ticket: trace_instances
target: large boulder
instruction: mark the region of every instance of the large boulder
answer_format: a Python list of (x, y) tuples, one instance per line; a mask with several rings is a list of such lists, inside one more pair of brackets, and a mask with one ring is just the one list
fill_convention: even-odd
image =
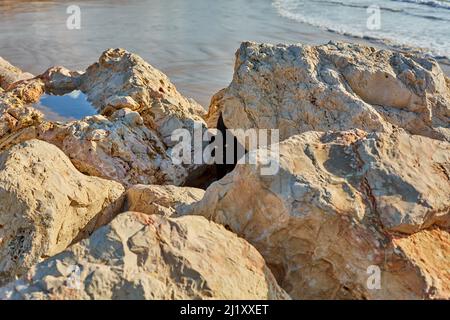
[(124, 209), (127, 211), (141, 212), (147, 214), (158, 214), (166, 216), (171, 216), (180, 212), (187, 206), (200, 200), (203, 198), (205, 191), (201, 189), (188, 187), (179, 187), (171, 185), (135, 185), (127, 190)]
[[(121, 49), (111, 49), (104, 52), (97, 63), (92, 64), (85, 72), (67, 70), (63, 67), (53, 67), (35, 78), (14, 83), (5, 91), (0, 92), (0, 150), (4, 150), (18, 143), (31, 139), (38, 138), (57, 145), (68, 155), (78, 170), (87, 174), (114, 180), (128, 186), (136, 184), (166, 184), (183, 185), (191, 173), (199, 169), (198, 165), (189, 164), (175, 165), (170, 157), (173, 146), (179, 141), (171, 141), (172, 133), (177, 129), (186, 129), (193, 134), (194, 128), (205, 128), (203, 117), (205, 110), (196, 102), (181, 95), (167, 77), (138, 56)], [(81, 90), (98, 110), (100, 115), (66, 123), (46, 121), (44, 115), (33, 107), (44, 93), (60, 95), (69, 93), (75, 90)]]
[(151, 216), (134, 212), (127, 212), (119, 215), (109, 224), (99, 229), (88, 238), (72, 246), (63, 252), (35, 266), (27, 276), (0, 289), (0, 299), (289, 299), (288, 295), (279, 287), (260, 254), (248, 243), (222, 227), (201, 217), (191, 216), (176, 218), (167, 218), (160, 215)]
[(77, 90), (83, 91), (102, 114), (108, 116), (118, 109), (127, 108), (140, 113), (146, 125), (159, 133), (164, 143), (168, 146), (172, 146), (175, 142), (171, 141), (171, 135), (174, 130), (184, 128), (192, 131), (195, 125), (204, 126), (204, 121), (202, 117), (206, 112), (203, 107), (191, 99), (186, 98), (180, 94), (165, 74), (153, 67), (137, 55), (122, 49), (109, 49), (102, 54), (98, 62), (90, 66), (84, 73), (72, 72), (60, 67), (48, 70), (42, 77), (46, 84), (47, 90), (54, 92)]
[(167, 148), (155, 131), (145, 126), (139, 113), (126, 108), (118, 110), (108, 118), (101, 115), (87, 117), (82, 120), (65, 123), (48, 123), (40, 126), (39, 139), (55, 144), (69, 157), (78, 170), (86, 174), (114, 180), (129, 186), (135, 184), (168, 184), (181, 185), (188, 175), (188, 169), (181, 165), (174, 165), (168, 152)]
[(29, 73), (24, 72), (18, 68), (12, 65), (7, 61), (1, 57), (0, 58), (0, 88), (6, 89), (11, 85), (16, 82), (23, 80), (29, 79), (33, 77), (33, 75)]
[(368, 134), (359, 130), (336, 133), (309, 132), (293, 136), (279, 144), (279, 172), (274, 175), (263, 174), (262, 168), (267, 166), (267, 154), (261, 150), (251, 152), (249, 157), (258, 160), (257, 165), (238, 164), (234, 171), (208, 188), (202, 200), (186, 208), (184, 213), (199, 214), (224, 225), (254, 245), (263, 256), (280, 284), (293, 298), (332, 299), (409, 299), (450, 298), (448, 269), (450, 253), (450, 143), (410, 134), (400, 129), (389, 132)]
[(15, 276), (24, 274), (30, 267), (43, 259), (63, 251), (75, 240), (82, 238), (88, 235), (98, 226), (108, 222), (122, 207), (122, 195), (125, 189), (118, 183), (84, 175), (77, 171), (63, 152), (53, 145), (37, 140), (31, 140), (15, 146), (0, 154), (0, 284), (12, 280)]
[(181, 95), (167, 77), (138, 56), (121, 49), (109, 49), (102, 54), (98, 63), (94, 63), (84, 72), (71, 71), (61, 67), (51, 68), (38, 78), (45, 83), (45, 91), (60, 94), (80, 89), (98, 110), (101, 115), (66, 124), (54, 123), (40, 126), (41, 138), (62, 148), (69, 156), (79, 170), (97, 176), (116, 180), (126, 185), (141, 184), (168, 184), (181, 185), (185, 183), (190, 173), (196, 170), (198, 166), (189, 164), (173, 165), (170, 155), (173, 147), (178, 141), (172, 141), (172, 133), (177, 129), (187, 129), (192, 135), (195, 128), (206, 127), (203, 118), (205, 111), (198, 103)]
[(444, 74), (436, 61), (415, 56), (387, 50), (380, 50), (362, 45), (331, 42), (325, 45), (314, 46), (298, 44), (292, 45), (273, 45), (244, 42), (237, 52), (233, 80), (227, 88), (219, 92), (212, 98), (207, 117), (208, 127), (216, 126), (218, 117), (222, 112), (225, 125), (231, 129), (279, 129), (281, 140), (306, 131), (349, 130), (357, 128), (370, 132), (375, 131), (385, 131), (392, 125), (401, 127), (411, 133), (442, 140), (450, 141), (450, 81)]

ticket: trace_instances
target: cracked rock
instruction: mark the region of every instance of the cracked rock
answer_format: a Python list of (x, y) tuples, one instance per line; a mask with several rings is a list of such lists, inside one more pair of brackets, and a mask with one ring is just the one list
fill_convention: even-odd
[[(279, 172), (273, 175), (263, 175), (261, 170), (267, 160), (261, 150), (251, 152), (259, 155), (257, 165), (238, 164), (235, 170), (208, 188), (203, 199), (184, 209), (183, 214), (200, 214), (227, 227), (254, 245), (263, 256), (280, 284), (295, 299), (450, 299), (449, 282), (450, 232), (450, 143), (410, 134), (400, 129), (389, 132), (368, 134), (359, 130), (334, 133), (307, 132), (290, 138), (280, 143)], [(372, 270), (380, 270), (379, 286), (370, 286)]]
[(358, 128), (370, 132), (380, 132), (388, 130), (392, 126), (401, 127), (410, 133), (450, 142), (450, 79), (446, 77), (436, 61), (412, 55), (386, 50), (380, 50), (362, 45), (330, 42), (329, 44), (316, 46), (298, 44), (292, 45), (275, 45), (244, 42), (237, 52), (233, 80), (227, 88), (220, 91), (212, 98), (207, 117), (208, 127), (215, 127), (221, 112), (227, 129), (279, 129), (281, 140), (306, 131), (336, 131), (349, 130)]

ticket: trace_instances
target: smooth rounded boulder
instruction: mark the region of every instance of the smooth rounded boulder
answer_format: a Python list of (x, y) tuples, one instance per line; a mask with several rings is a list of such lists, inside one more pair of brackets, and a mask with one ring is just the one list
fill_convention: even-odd
[(58, 253), (67, 248), (72, 242), (87, 236), (99, 226), (109, 221), (120, 209), (123, 205), (122, 196), (124, 189), (122, 185), (113, 181), (87, 176), (77, 171), (65, 154), (55, 146), (39, 140), (31, 140), (26, 142), (19, 144), (0, 154), (0, 284), (3, 284), (23, 274), (32, 266), (42, 260)]

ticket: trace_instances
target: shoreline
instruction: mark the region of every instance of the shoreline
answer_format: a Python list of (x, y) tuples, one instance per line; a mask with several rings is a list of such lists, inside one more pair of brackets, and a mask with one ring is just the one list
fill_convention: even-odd
[[(105, 48), (125, 48), (138, 54), (169, 76), (182, 94), (195, 100), (207, 109), (214, 94), (228, 85), (232, 79), (235, 53), (242, 41), (277, 44), (281, 43), (292, 44), (299, 43), (315, 45), (336, 41), (364, 44), (384, 49), (400, 50), (385, 43), (377, 43), (370, 40), (340, 34), (302, 23), (280, 16), (269, 0), (256, 3), (228, 3), (219, 8), (216, 16), (207, 16), (199, 14), (200, 8), (195, 6), (184, 8), (183, 16), (172, 13), (175, 20), (168, 24), (165, 12), (183, 4), (175, 0), (172, 4), (165, 3), (155, 4), (150, 12), (142, 0), (134, 6), (126, 6), (115, 3), (109, 7), (95, 0), (83, 5), (83, 22), (81, 30), (73, 31), (65, 29), (65, 11), (67, 2), (47, 4), (35, 8), (33, 3), (23, 2), (22, 6), (28, 11), (12, 10), (3, 12), (5, 19), (0, 20), (0, 44), (0, 55), (13, 64), (28, 72), (38, 75), (54, 65), (61, 65), (72, 70), (83, 70), (100, 55)], [(125, 14), (129, 19), (139, 21), (145, 18), (148, 23), (138, 26), (121, 19)], [(21, 21), (29, 18), (31, 11), (36, 24), (33, 30)], [(444, 72), (450, 76), (450, 62), (438, 60)], [(195, 24), (185, 17), (195, 17)], [(123, 28), (127, 28), (127, 33), (123, 34)], [(252, 11), (258, 14), (247, 14)], [(17, 37), (23, 41), (17, 42)]]

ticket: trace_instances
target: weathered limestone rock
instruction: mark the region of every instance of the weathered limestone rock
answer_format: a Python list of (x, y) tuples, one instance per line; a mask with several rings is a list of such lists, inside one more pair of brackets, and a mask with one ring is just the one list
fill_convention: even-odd
[(141, 213), (127, 212), (119, 215), (109, 224), (99, 229), (88, 238), (72, 246), (63, 252), (39, 264), (30, 271), (27, 276), (0, 289), (0, 299), (289, 299), (288, 295), (279, 287), (260, 254), (248, 243), (222, 227), (201, 217), (189, 216), (178, 218), (168, 218), (158, 215), (149, 216)]
[(98, 63), (93, 64), (83, 73), (71, 72), (63, 68), (54, 68), (45, 74), (43, 78), (49, 91), (60, 91), (62, 87), (71, 90), (77, 89), (84, 92), (92, 103), (99, 109), (101, 113), (107, 116), (122, 108), (127, 108), (140, 113), (146, 125), (157, 132), (161, 137), (163, 142), (168, 146), (174, 145), (170, 138), (173, 131), (182, 128), (193, 130), (195, 124), (203, 125), (204, 121), (202, 117), (206, 112), (195, 100), (184, 98), (176, 89), (165, 74), (154, 68), (137, 55), (128, 52), (122, 49), (109, 49), (102, 54)]
[[(260, 168), (266, 161), (263, 154), (253, 151), (259, 158), (258, 165), (238, 165), (234, 171), (209, 187), (203, 199), (187, 208), (183, 213), (200, 214), (226, 226), (255, 246), (263, 256), (280, 284), (293, 298), (407, 299), (450, 298), (448, 265), (450, 254), (450, 177), (450, 143), (408, 134), (400, 129), (392, 132), (368, 134), (359, 130), (337, 133), (309, 132), (293, 136), (280, 144), (280, 168), (277, 175), (261, 175)], [(381, 269), (380, 288), (370, 276)]]
[(84, 73), (80, 71), (72, 71), (64, 67), (60, 66), (56, 66), (50, 68), (41, 75), (39, 77), (45, 84), (46, 91), (51, 93), (58, 94), (62, 94), (76, 90), (78, 90), (81, 83), (81, 75)]
[(386, 50), (380, 50), (356, 44), (332, 43), (318, 46), (300, 45), (273, 45), (244, 42), (236, 54), (236, 60), (233, 80), (227, 88), (219, 92), (212, 100), (207, 117), (208, 126), (213, 128), (217, 123), (218, 116), (222, 111), (225, 125), (229, 128), (253, 128), (280, 129), (280, 139), (285, 139), (293, 135), (307, 131), (338, 131), (358, 128), (369, 132), (386, 130), (390, 124), (401, 127), (413, 134), (422, 135), (436, 139), (450, 141), (450, 82), (435, 61)]
[(39, 138), (56, 145), (66, 153), (78, 170), (89, 175), (115, 180), (128, 186), (135, 184), (172, 184), (179, 185), (183, 183), (188, 174), (187, 169), (181, 165), (177, 166), (173, 164), (167, 150), (156, 132), (146, 127), (141, 116), (137, 112), (126, 109), (120, 109), (108, 118), (101, 115), (91, 116), (79, 121), (75, 121), (64, 124), (55, 123), (42, 126)]
[(19, 81), (29, 79), (35, 76), (29, 73), (24, 73), (23, 71), (16, 67), (12, 65), (7, 61), (0, 57), (0, 88), (6, 89), (12, 84)]
[(122, 49), (111, 49), (104, 52), (98, 62), (89, 67), (85, 72), (71, 71), (62, 67), (52, 67), (39, 77), (47, 92), (61, 94), (77, 90), (83, 91), (103, 116), (96, 116), (65, 124), (57, 123), (45, 123), (39, 127), (39, 138), (57, 145), (66, 153), (81, 172), (118, 181), (127, 186), (135, 184), (168, 184), (181, 185), (185, 183), (190, 173), (198, 169), (198, 165), (174, 165), (170, 159), (171, 149), (178, 141), (172, 141), (171, 136), (174, 130), (183, 128), (193, 132), (195, 126), (204, 127), (205, 123), (202, 117), (205, 111), (199, 104), (182, 96), (166, 76), (139, 57)]
[(186, 187), (178, 187), (170, 185), (166, 185), (162, 186), (158, 185), (135, 185), (127, 190), (126, 195), (126, 199), (125, 210), (130, 211), (141, 212), (147, 214), (158, 214), (166, 216), (170, 216), (177, 213), (180, 210), (189, 205), (202, 199), (204, 195), (205, 191), (201, 189)]
[(84, 175), (77, 171), (67, 157), (56, 147), (40, 140), (31, 140), (15, 146), (0, 154), (0, 284), (13, 279), (17, 275), (21, 275), (42, 259), (53, 255), (64, 250), (75, 239), (81, 238), (93, 231), (95, 227), (108, 222), (122, 207), (121, 196), (125, 189), (118, 183)]
[(43, 121), (43, 114), (39, 111), (31, 107), (31, 103), (37, 102), (44, 91), (44, 84), (39, 80), (30, 80), (13, 84), (8, 91), (0, 91), (0, 151), (10, 146), (35, 137), (35, 126), (39, 124)]
[[(178, 141), (171, 141), (171, 135), (174, 130), (184, 128), (192, 131), (195, 126), (204, 127), (205, 123), (202, 117), (206, 111), (194, 101), (183, 97), (165, 75), (151, 66), (138, 56), (121, 49), (111, 49), (104, 52), (97, 63), (88, 68), (85, 72), (71, 71), (63, 67), (53, 67), (38, 77), (9, 85), (7, 91), (0, 91), (0, 151), (27, 140), (38, 138), (56, 145), (65, 152), (80, 171), (87, 174), (114, 180), (128, 186), (136, 184), (167, 184), (182, 185), (193, 171), (198, 169), (198, 165), (174, 165), (170, 157), (171, 149)], [(103, 115), (90, 117), (85, 119), (68, 123), (55, 123), (45, 121), (42, 113), (32, 107), (44, 93), (55, 94), (64, 94), (75, 90), (82, 90)]]
[(432, 228), (428, 230), (422, 230), (412, 235), (405, 237), (394, 237), (393, 241), (399, 251), (400, 250), (415, 267), (418, 270), (422, 270), (421, 274), (429, 285), (431, 293), (442, 299), (450, 299), (450, 235), (450, 229), (444, 230), (437, 228)]

